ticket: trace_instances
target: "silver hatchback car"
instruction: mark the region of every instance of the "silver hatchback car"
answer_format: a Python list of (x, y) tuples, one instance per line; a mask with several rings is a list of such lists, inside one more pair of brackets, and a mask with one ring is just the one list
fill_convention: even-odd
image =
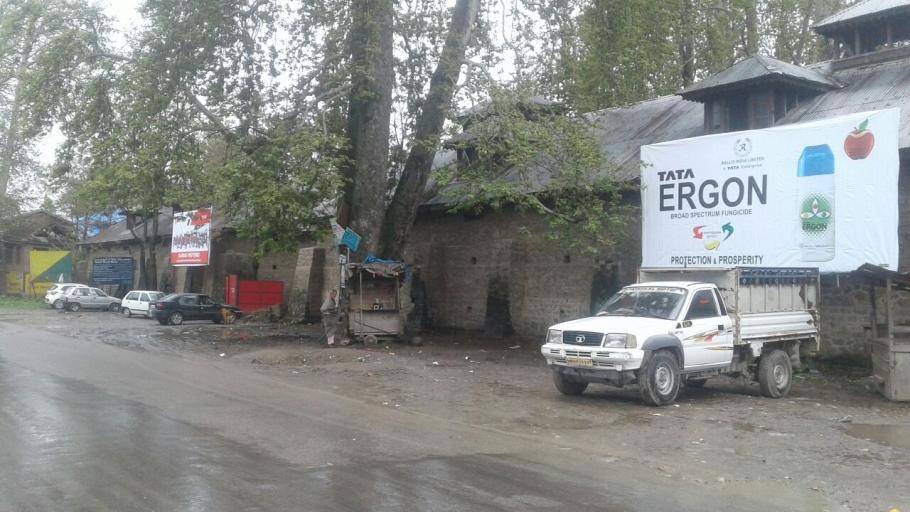
[(64, 297), (64, 306), (68, 311), (75, 312), (84, 309), (104, 309), (116, 312), (120, 310), (121, 300), (106, 294), (101, 289), (85, 286), (76, 286), (67, 291)]

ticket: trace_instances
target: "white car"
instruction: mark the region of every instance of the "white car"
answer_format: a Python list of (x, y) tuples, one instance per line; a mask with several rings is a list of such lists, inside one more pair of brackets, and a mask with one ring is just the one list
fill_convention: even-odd
[(150, 303), (157, 301), (166, 294), (157, 291), (135, 290), (128, 293), (121, 302), (121, 311), (125, 317), (129, 317), (135, 314), (150, 317), (149, 310)]
[(84, 286), (77, 283), (56, 283), (47, 291), (44, 300), (46, 304), (55, 309), (63, 309), (64, 305), (64, 295), (71, 289), (78, 286)]

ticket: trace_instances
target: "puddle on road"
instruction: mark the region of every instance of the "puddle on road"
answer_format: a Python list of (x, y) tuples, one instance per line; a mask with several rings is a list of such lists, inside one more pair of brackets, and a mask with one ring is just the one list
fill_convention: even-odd
[(910, 449), (910, 426), (892, 425), (880, 425), (855, 423), (845, 426), (843, 430), (846, 434), (859, 439), (869, 440), (882, 445)]

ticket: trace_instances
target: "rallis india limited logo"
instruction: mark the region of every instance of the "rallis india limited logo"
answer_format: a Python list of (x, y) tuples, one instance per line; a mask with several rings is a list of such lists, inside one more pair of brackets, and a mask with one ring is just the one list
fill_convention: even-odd
[(752, 149), (752, 143), (750, 138), (745, 137), (736, 139), (734, 146), (734, 153), (739, 157), (744, 157), (749, 155)]
[(710, 251), (717, 250), (720, 246), (722, 242), (730, 238), (734, 234), (734, 229), (731, 223), (727, 223), (719, 227), (715, 227), (704, 225), (698, 225), (692, 228), (693, 238), (703, 241), (703, 245), (705, 249)]
[(800, 212), (801, 226), (803, 231), (807, 234), (814, 235), (823, 233), (828, 229), (833, 215), (831, 201), (825, 196), (821, 194), (809, 194), (802, 202)]

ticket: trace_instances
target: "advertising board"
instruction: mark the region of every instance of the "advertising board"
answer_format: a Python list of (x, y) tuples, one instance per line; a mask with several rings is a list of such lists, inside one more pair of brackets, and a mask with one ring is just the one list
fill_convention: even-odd
[(194, 210), (174, 213), (172, 232), (172, 244), (170, 258), (170, 264), (174, 266), (205, 266), (209, 264), (210, 245), (211, 207)]
[(56, 283), (72, 281), (73, 260), (72, 255), (69, 251), (43, 250), (30, 250), (29, 255), (29, 272), (25, 277), (27, 284), (27, 292), (29, 296), (37, 298), (43, 297), (49, 288)]
[(131, 286), (133, 281), (134, 269), (134, 261), (132, 257), (127, 256), (125, 257), (97, 257), (92, 260), (91, 282), (93, 286), (114, 285), (122, 285)]
[(849, 272), (867, 262), (897, 270), (898, 258), (898, 109), (890, 109), (764, 129), (719, 134), (641, 146), (643, 231), (642, 242), (642, 267), (815, 267), (824, 272)]

